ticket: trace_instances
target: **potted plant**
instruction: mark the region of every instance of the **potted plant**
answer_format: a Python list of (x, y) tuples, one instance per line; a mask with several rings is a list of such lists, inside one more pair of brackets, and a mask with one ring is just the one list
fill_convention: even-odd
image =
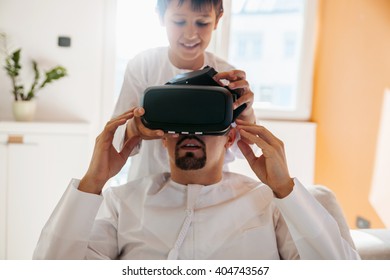
[(12, 93), (14, 97), (13, 110), (14, 116), (17, 121), (31, 121), (34, 117), (36, 109), (36, 104), (35, 100), (37, 92), (48, 84), (54, 81), (62, 78), (67, 75), (67, 70), (61, 66), (57, 66), (45, 72), (43, 78), (36, 61), (32, 61), (32, 68), (34, 72), (34, 79), (28, 91), (20, 81), (20, 73), (22, 66), (20, 62), (21, 54), (21, 49), (8, 53), (6, 46), (5, 34), (1, 34), (4, 40), (5, 51), (6, 55), (4, 68), (12, 83)]

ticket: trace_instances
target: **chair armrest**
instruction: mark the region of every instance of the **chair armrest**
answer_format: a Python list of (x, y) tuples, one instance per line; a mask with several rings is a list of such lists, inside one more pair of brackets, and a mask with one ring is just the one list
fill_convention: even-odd
[(321, 185), (310, 185), (306, 187), (308, 190), (316, 199), (329, 213), (335, 220), (339, 226), (340, 232), (343, 238), (349, 243), (351, 247), (355, 249), (354, 243), (350, 233), (350, 229), (348, 225), (343, 212), (332, 190), (325, 186)]

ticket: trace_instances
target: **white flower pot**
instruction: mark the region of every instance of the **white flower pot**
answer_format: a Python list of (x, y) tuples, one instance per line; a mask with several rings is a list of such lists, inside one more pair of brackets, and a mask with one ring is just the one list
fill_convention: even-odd
[(36, 102), (33, 98), (33, 100), (25, 101), (20, 100), (16, 101), (14, 101), (13, 106), (13, 111), (14, 117), (16, 121), (24, 121), (28, 122), (29, 121), (33, 121), (35, 116), (36, 110)]

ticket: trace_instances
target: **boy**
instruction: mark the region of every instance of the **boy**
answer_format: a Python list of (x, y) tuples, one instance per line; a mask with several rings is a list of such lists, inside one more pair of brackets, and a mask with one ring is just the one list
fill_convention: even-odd
[[(157, 7), (161, 23), (165, 26), (170, 46), (148, 50), (134, 57), (129, 63), (127, 67), (121, 92), (113, 116), (115, 117), (130, 109), (140, 105), (143, 92), (148, 86), (162, 85), (178, 74), (200, 69), (207, 65), (213, 67), (218, 73), (215, 78), (218, 81), (222, 79), (230, 81), (229, 87), (241, 91), (242, 95), (234, 104), (235, 108), (244, 103), (248, 104), (247, 109), (238, 117), (243, 120), (255, 123), (255, 115), (252, 107), (253, 99), (253, 93), (250, 89), (243, 71), (235, 70), (231, 65), (212, 54), (205, 51), (210, 42), (212, 33), (216, 29), (223, 14), (223, 5), (222, 0), (158, 0)], [(117, 130), (114, 142), (116, 147), (119, 151), (126, 140), (136, 135), (144, 139), (155, 139), (157, 140), (143, 142), (132, 152), (131, 167), (128, 175), (129, 181), (146, 175), (169, 171), (168, 156), (159, 139), (163, 136), (163, 131), (153, 131), (145, 128), (138, 118), (144, 111), (141, 109), (135, 112), (135, 117)], [(231, 161), (233, 156), (231, 153), (226, 161)]]

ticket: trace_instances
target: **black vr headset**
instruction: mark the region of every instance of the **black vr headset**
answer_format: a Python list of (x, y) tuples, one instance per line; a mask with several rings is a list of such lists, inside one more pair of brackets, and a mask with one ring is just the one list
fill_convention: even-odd
[(206, 66), (204, 69), (183, 74), (178, 75), (164, 85), (150, 87), (145, 90), (142, 105), (145, 109), (145, 113), (141, 119), (146, 128), (153, 129), (160, 129), (167, 133), (192, 134), (217, 135), (222, 135), (226, 133), (239, 114), (247, 107), (245, 103), (233, 111), (233, 102), (239, 98), (239, 93), (226, 87), (220, 85), (212, 78), (217, 73), (212, 67)]

